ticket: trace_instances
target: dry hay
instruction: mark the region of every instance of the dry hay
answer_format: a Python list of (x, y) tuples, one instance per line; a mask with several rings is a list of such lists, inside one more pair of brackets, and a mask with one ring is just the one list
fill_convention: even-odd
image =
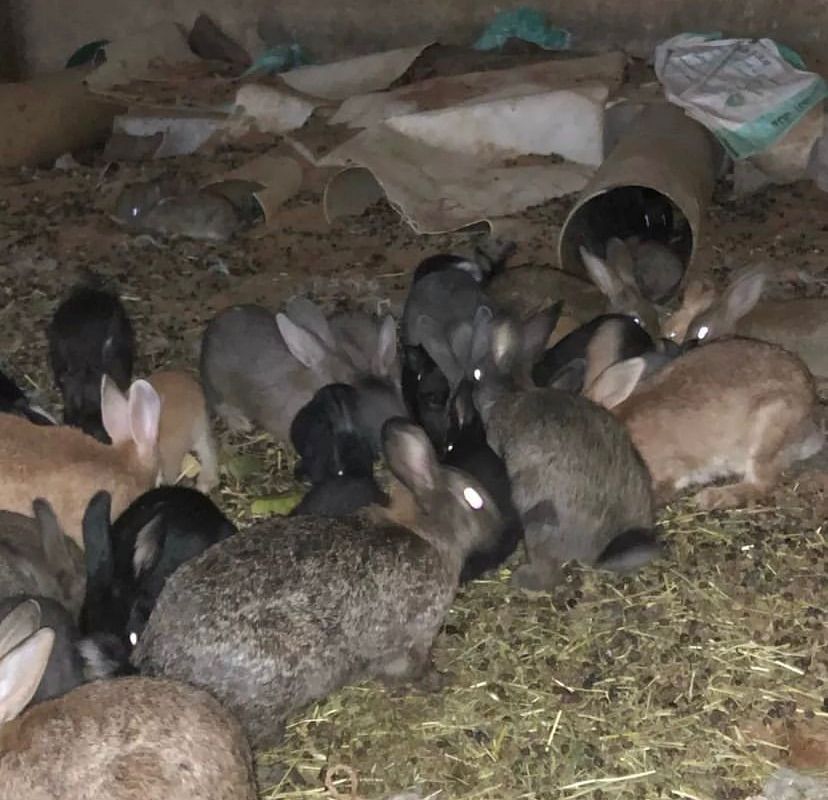
[[(771, 505), (729, 512), (699, 513), (683, 502), (667, 509), (660, 524), (669, 552), (664, 560), (629, 578), (570, 566), (564, 584), (552, 594), (528, 594), (509, 587), (509, 568), (462, 589), (434, 648), (437, 666), (452, 676), (442, 693), (390, 690), (375, 681), (346, 688), (293, 719), (283, 746), (260, 757), (263, 762), (289, 765), (294, 771), (277, 786), (263, 787), (261, 797), (276, 800), (337, 797), (371, 800), (414, 786), (422, 795), (451, 800), (615, 798), (681, 798), (701, 800), (748, 797), (786, 758), (787, 748), (773, 732), (776, 725), (822, 719), (828, 724), (828, 661), (825, 622), (828, 528), (820, 498), (794, 483), (779, 491)], [(250, 499), (292, 489), (290, 452), (275, 448), (266, 435), (234, 441), (234, 448), (274, 468), (240, 484), (227, 475), (221, 497), (240, 521), (252, 520)], [(325, 772), (336, 765), (351, 767), (359, 780), (355, 795), (347, 773), (325, 789)]]

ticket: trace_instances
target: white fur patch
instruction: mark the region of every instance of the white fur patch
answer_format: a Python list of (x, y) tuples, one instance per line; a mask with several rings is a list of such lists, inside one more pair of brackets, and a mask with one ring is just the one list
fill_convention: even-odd
[(99, 645), (93, 639), (82, 639), (77, 645), (79, 653), (84, 664), (83, 671), (84, 677), (89, 681), (105, 679), (111, 677), (118, 668), (118, 664), (107, 656)]
[(161, 531), (161, 520), (156, 516), (140, 530), (136, 538), (133, 562), (134, 575), (137, 579), (155, 558), (160, 545)]

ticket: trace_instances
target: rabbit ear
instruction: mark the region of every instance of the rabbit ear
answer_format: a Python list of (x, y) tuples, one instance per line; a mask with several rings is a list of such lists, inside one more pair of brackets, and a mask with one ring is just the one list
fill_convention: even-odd
[(314, 334), (295, 323), (285, 314), (279, 313), (276, 317), (277, 325), (290, 354), (300, 363), (308, 369), (318, 368), (324, 361), (328, 354), (327, 350), (322, 341)]
[(158, 443), (161, 409), (162, 404), (159, 396), (150, 383), (144, 380), (137, 380), (130, 387), (128, 400), (131, 436), (137, 448), (139, 456), (142, 460), (147, 461), (151, 459), (156, 450)]
[(385, 423), (382, 431), (383, 449), (388, 466), (396, 478), (422, 503), (436, 489), (440, 468), (434, 448), (423, 429), (401, 418), (392, 418)]
[(463, 377), (464, 372), (446, 338), (444, 333), (438, 324), (430, 317), (422, 314), (417, 320), (417, 327), (423, 348), (445, 376), (452, 386), (456, 386)]
[(545, 350), (549, 338), (558, 323), (563, 307), (563, 301), (559, 300), (552, 305), (539, 311), (523, 322), (522, 331), (523, 349), (523, 358), (526, 363), (533, 364)]
[(606, 248), (606, 264), (614, 271), (616, 276), (625, 284), (630, 288), (638, 292), (638, 285), (635, 278), (634, 269), (634, 261), (632, 252), (629, 246), (618, 237), (613, 237), (608, 240)]
[(500, 373), (506, 374), (511, 372), (519, 356), (520, 344), (520, 336), (514, 324), (504, 319), (493, 324), (491, 336), (491, 351), (495, 366)]
[(462, 429), (469, 425), (477, 413), (473, 400), (473, 383), (465, 378), (459, 385), (450, 402), (451, 410), (458, 424), (458, 428)]
[(83, 517), (82, 527), (84, 546), (84, 555), (87, 572), (87, 590), (95, 588), (107, 588), (111, 585), (114, 575), (114, 562), (110, 532), (111, 495), (105, 491), (99, 491), (92, 498), (88, 504)]
[(295, 297), (286, 304), (285, 314), (293, 323), (311, 333), (327, 346), (332, 349), (337, 346), (329, 324), (323, 312), (316, 304), (304, 297)]
[(74, 566), (68, 544), (68, 540), (58, 520), (50, 503), (42, 498), (36, 498), (33, 502), (33, 511), (38, 523), (44, 553), (48, 567), (53, 574), (58, 575), (67, 570), (72, 570)]
[(551, 378), (547, 385), (551, 388), (572, 393), (580, 393), (584, 386), (584, 379), (587, 367), (587, 363), (585, 359), (581, 358), (575, 358), (558, 370)]
[(377, 340), (377, 350), (373, 362), (374, 371), (377, 376), (391, 376), (395, 371), (395, 366), (397, 359), (397, 338), (396, 323), (392, 315), (387, 315), (381, 323)]
[(135, 541), (133, 559), (133, 574), (137, 578), (144, 572), (152, 570), (160, 559), (164, 545), (166, 533), (161, 513), (158, 513), (151, 519), (138, 531)]
[(103, 426), (115, 446), (131, 441), (132, 437), (129, 409), (129, 403), (126, 395), (122, 393), (112, 378), (104, 373), (101, 384), (101, 410)]
[(10, 611), (0, 622), (0, 659), (10, 652), (24, 640), (36, 632), (40, 626), (41, 620), (41, 608), (35, 599), (28, 599), (21, 602)]
[(55, 637), (54, 631), (49, 628), (42, 628), (28, 638), (0, 659), (0, 724), (15, 719), (29, 703), (39, 687), (51, 654)]
[(646, 370), (647, 364), (645, 358), (635, 357), (612, 365), (602, 372), (594, 382), (584, 391), (584, 395), (594, 402), (604, 406), (609, 409), (616, 407), (630, 396)]
[(607, 262), (597, 256), (581, 246), (579, 250), (584, 265), (592, 281), (603, 294), (613, 302), (619, 301), (623, 293), (624, 283)]
[(737, 322), (754, 308), (761, 297), (767, 278), (767, 269), (763, 266), (746, 269), (739, 273), (725, 292), (722, 299), (729, 327), (735, 326)]
[(472, 326), (472, 336), (470, 346), (468, 367), (471, 369), (484, 360), (490, 351), (491, 345), (493, 314), (492, 310), (486, 306), (480, 306), (475, 313)]

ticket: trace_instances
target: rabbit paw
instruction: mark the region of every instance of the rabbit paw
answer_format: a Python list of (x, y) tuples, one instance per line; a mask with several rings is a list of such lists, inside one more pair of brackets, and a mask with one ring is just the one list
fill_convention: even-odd
[(694, 494), (694, 502), (703, 510), (713, 510), (744, 507), (749, 505), (756, 500), (761, 493), (757, 488), (748, 484), (735, 484), (719, 487), (708, 487)]

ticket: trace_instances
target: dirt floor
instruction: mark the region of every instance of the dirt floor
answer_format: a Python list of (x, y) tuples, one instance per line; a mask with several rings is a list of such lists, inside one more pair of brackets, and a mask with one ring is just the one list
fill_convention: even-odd
[[(372, 799), (413, 786), (440, 800), (619, 798), (742, 799), (755, 792), (778, 763), (817, 767), (801, 742), (828, 725), (828, 573), (826, 475), (818, 466), (792, 477), (758, 508), (702, 515), (681, 501), (667, 509), (660, 524), (670, 549), (667, 558), (633, 577), (621, 578), (574, 568), (555, 594), (531, 596), (510, 589), (507, 570), (462, 590), (435, 647), (438, 666), (453, 676), (441, 694), (392, 693), (374, 684), (347, 688), (294, 720), (282, 749), (261, 759), (295, 766), (293, 776), (278, 786), (262, 786), (262, 798), (337, 797)], [(304, 292), (331, 307), (339, 303), (398, 312), (412, 269), (425, 255), (469, 244), (469, 235), (418, 238), (383, 204), (360, 217), (328, 228), (315, 191), (290, 200), (271, 236), (248, 235), (222, 245), (158, 241), (126, 234), (108, 216), (122, 183), (173, 168), (195, 176), (251, 157), (235, 149), (210, 159), (194, 158), (104, 173), (103, 163), (65, 171), (13, 172), (0, 175), (0, 354), (5, 366), (51, 409), (59, 406), (46, 366), (46, 324), (61, 295), (88, 268), (110, 277), (122, 293), (138, 331), (140, 375), (164, 365), (194, 367), (203, 324), (221, 307), (246, 300), (276, 308), (293, 293)], [(774, 291), (781, 295), (828, 295), (828, 196), (805, 184), (773, 189), (739, 202), (727, 200), (727, 186), (720, 186), (699, 251), (699, 266), (719, 279), (736, 267), (764, 258), (789, 270)], [(253, 519), (252, 501), (294, 488), (290, 453), (264, 435), (234, 439), (223, 433), (223, 479), (214, 499), (243, 524)], [(520, 248), (513, 262), (555, 265), (556, 238), (568, 200), (529, 210), (510, 226)], [(332, 790), (324, 789), (325, 771), (340, 763), (357, 770), (359, 785), (353, 792), (343, 771)]]

